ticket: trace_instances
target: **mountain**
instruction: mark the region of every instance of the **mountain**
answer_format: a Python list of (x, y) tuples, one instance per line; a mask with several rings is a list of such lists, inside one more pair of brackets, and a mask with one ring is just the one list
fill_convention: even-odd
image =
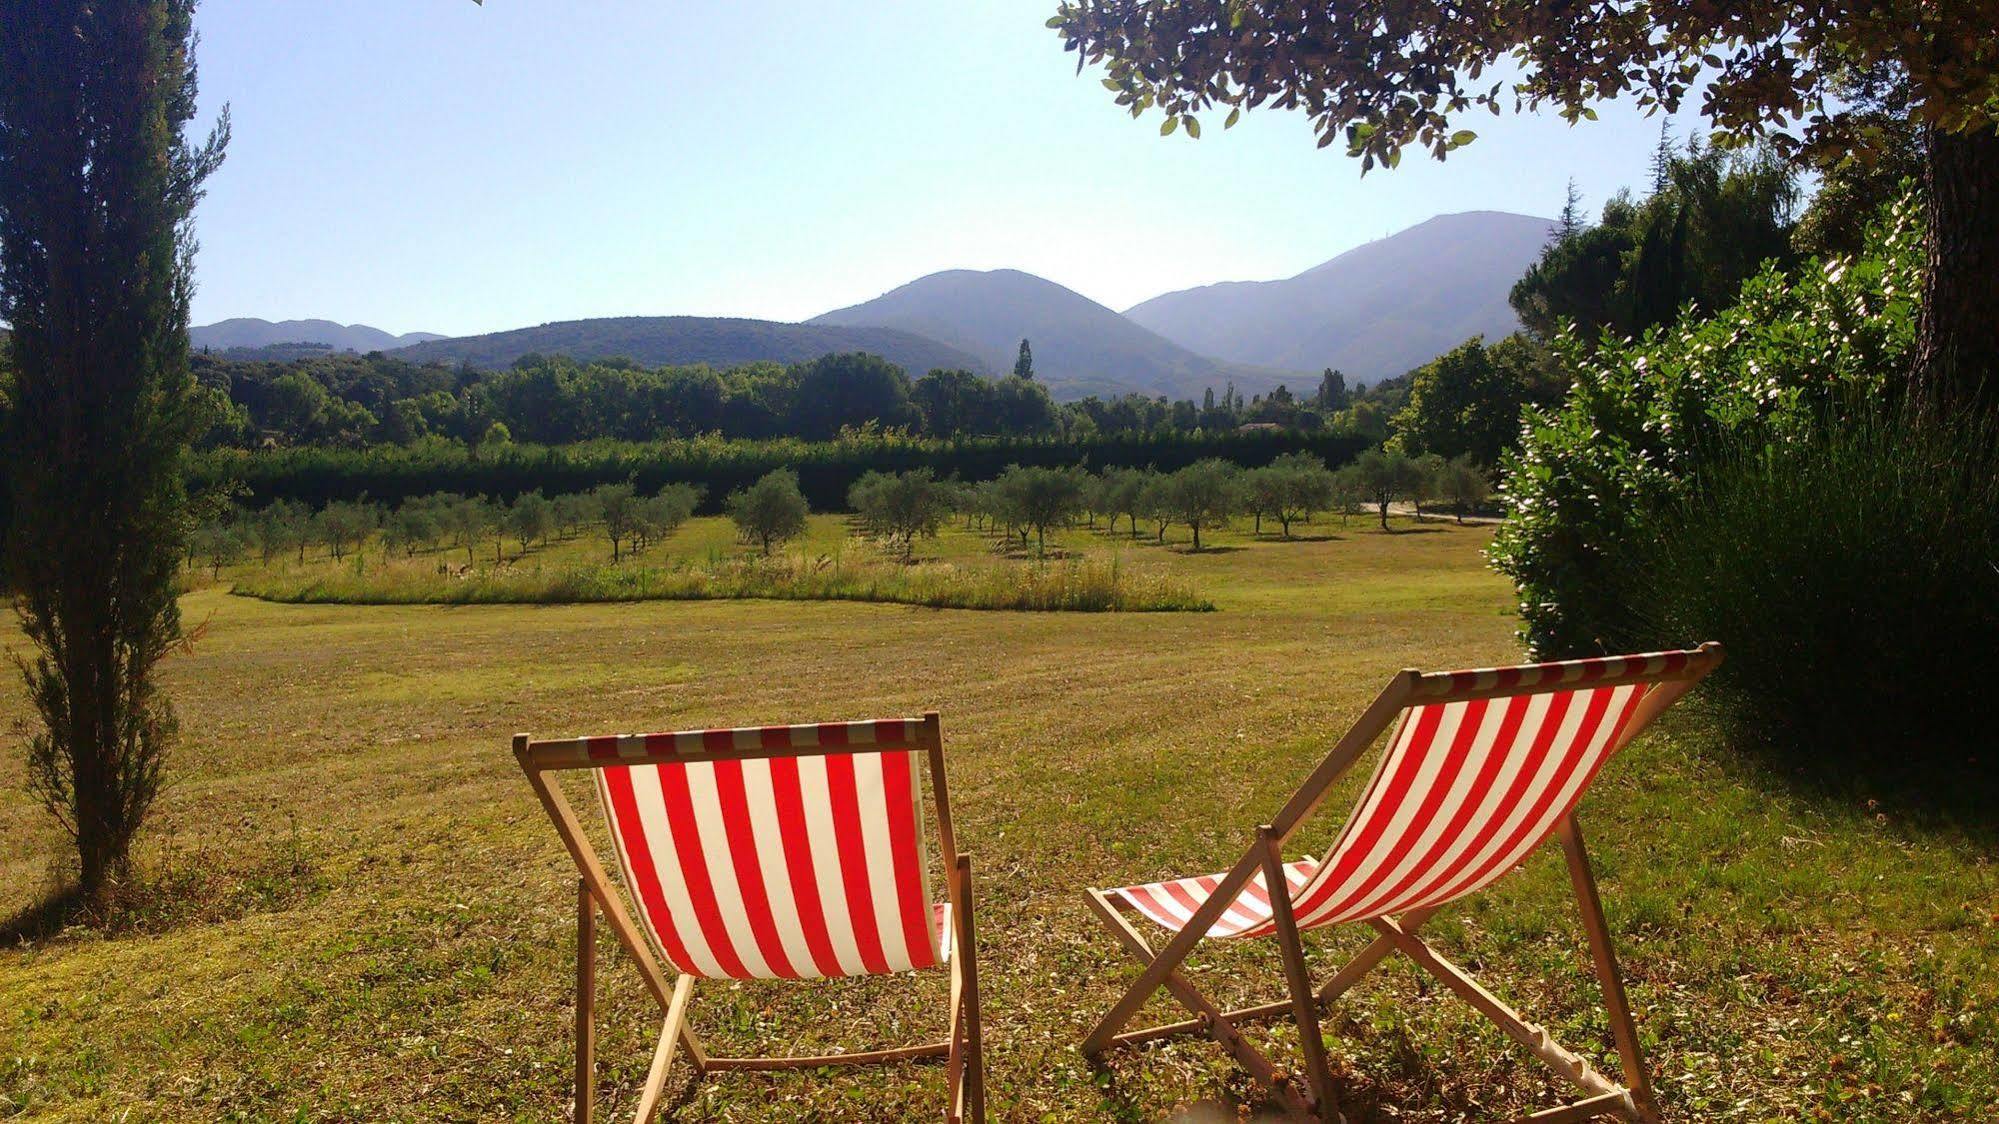
[(435, 333), (413, 332), (398, 336), (366, 325), (342, 325), (332, 321), (315, 319), (273, 322), (257, 318), (234, 318), (207, 325), (193, 327), (190, 331), (191, 344), (198, 349), (225, 350), (235, 348), (261, 348), (276, 344), (317, 343), (339, 350), (350, 350), (358, 352), (384, 351), (445, 337)]
[(1297, 373), (1219, 362), (1177, 344), (1060, 285), (1017, 270), (974, 271), (952, 270), (924, 276), (867, 302), (825, 313), (808, 324), (893, 328), (922, 335), (979, 356), (992, 371), (1011, 371), (1021, 338), (1030, 339), (1036, 375), (1059, 399), (1133, 391), (1197, 399), (1208, 386), (1220, 390), (1231, 380), (1245, 393), (1264, 392), (1285, 381), (1300, 390), (1310, 379)]
[(1506, 299), (1511, 287), (1538, 257), (1552, 230), (1552, 220), (1499, 212), (1483, 211), (1443, 215), (1349, 251), (1289, 279), (1259, 282), (1228, 282), (1163, 294), (1128, 309), (1124, 316), (1185, 348), (1235, 362), (1308, 370), (1336, 367), (1353, 380), (1372, 382), (1406, 372), (1477, 334), (1496, 340), (1520, 327)]
[(832, 352), (871, 352), (901, 367), (915, 377), (937, 367), (987, 370), (978, 357), (908, 332), (877, 328), (852, 328), (728, 318), (669, 316), (605, 318), (558, 322), (484, 335), (435, 340), (400, 349), (397, 356), (415, 362), (438, 360), (489, 368), (505, 366), (527, 353), (560, 354), (582, 359), (622, 357), (647, 365), (707, 363), (718, 367), (767, 360), (789, 363), (811, 360)]

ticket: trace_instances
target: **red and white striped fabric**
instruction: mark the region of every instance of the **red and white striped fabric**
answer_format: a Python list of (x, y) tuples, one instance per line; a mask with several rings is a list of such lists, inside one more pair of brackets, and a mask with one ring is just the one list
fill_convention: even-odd
[[(948, 908), (929, 896), (920, 787), (922, 753), (896, 747), (913, 745), (914, 723), (883, 722), (760, 728), (588, 739), (591, 756), (614, 763), (598, 769), (599, 788), (625, 885), (638, 903), (638, 915), (662, 954), (681, 972), (712, 978), (794, 978), (877, 974), (942, 966), (949, 959)], [(855, 751), (700, 761), (673, 761), (676, 752), (851, 745), (869, 747)]]
[[(1639, 683), (1417, 705), (1404, 711), (1400, 726), (1353, 814), (1324, 861), (1290, 864), (1293, 913), (1301, 930), (1439, 906), (1485, 887), (1523, 861), (1573, 809), (1598, 770), (1621, 743), (1621, 735), (1649, 684)], [(1149, 919), (1175, 932), (1183, 927), (1222, 879), (1216, 875), (1114, 890)], [(1271, 909), (1260, 881), (1240, 894), (1205, 935), (1217, 938), (1269, 935), (1275, 931)]]

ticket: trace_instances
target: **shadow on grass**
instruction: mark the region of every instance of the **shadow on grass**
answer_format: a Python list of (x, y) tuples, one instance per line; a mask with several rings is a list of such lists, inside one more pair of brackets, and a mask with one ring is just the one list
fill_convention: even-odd
[(288, 837), (246, 842), (234, 839), (190, 850), (177, 848), (169, 834), (155, 863), (139, 866), (96, 901), (88, 901), (74, 884), (52, 878), (50, 886), (34, 901), (0, 923), (0, 947), (46, 942), (60, 937), (67, 929), (89, 930), (103, 937), (159, 933), (184, 926), (236, 919), (245, 915), (283, 910), (318, 898), (329, 886), (316, 858), (301, 842), (295, 823)]
[(1294, 543), (1312, 543), (1346, 541), (1347, 536), (1339, 533), (1327, 532), (1316, 534), (1295, 533), (1290, 536), (1263, 536), (1257, 541), (1277, 544)]
[(1898, 830), (1950, 839), (1989, 855), (1999, 855), (1999, 762), (1967, 750), (1944, 754), (1931, 747), (1926, 751), (1942, 761), (1912, 753), (1848, 754), (1807, 757), (1797, 749), (1773, 739), (1752, 739), (1737, 735), (1730, 744), (1754, 769), (1757, 781), (1813, 803), (1871, 817)]
[(44, 942), (74, 925), (91, 923), (94, 911), (88, 908), (79, 890), (72, 886), (60, 886), (46, 891), (33, 902), (0, 923), (0, 948)]
[[(1144, 1099), (1126, 1086), (1126, 1081), (1111, 1062), (1121, 1052), (1137, 1065), (1146, 1064), (1144, 1047), (1125, 1047), (1087, 1063), (1109, 1119), (1124, 1121), (1159, 1121), (1177, 1124), (1237, 1124), (1294, 1120), (1278, 1097), (1249, 1078), (1247, 1073), (1241, 1074), (1243, 1088), (1252, 1091), (1249, 1098), (1212, 1097), (1163, 1109), (1160, 1105), (1144, 1103)], [(1378, 1086), (1337, 1071), (1333, 1076), (1333, 1093), (1346, 1124), (1371, 1124), (1401, 1119)], [(1277, 1056), (1271, 1059), (1281, 1071), (1296, 1072), (1291, 1061)], [(1191, 1034), (1177, 1041), (1208, 1042), (1205, 1035)], [(1302, 1074), (1294, 1079), (1303, 1084)]]

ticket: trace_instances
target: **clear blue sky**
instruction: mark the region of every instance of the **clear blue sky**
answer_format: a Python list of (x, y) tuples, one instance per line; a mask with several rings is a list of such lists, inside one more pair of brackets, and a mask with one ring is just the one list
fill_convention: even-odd
[(1220, 280), (1286, 277), (1356, 245), (1441, 213), (1482, 208), (1552, 216), (1573, 174), (1593, 211), (1618, 186), (1642, 182), (1658, 124), (1622, 106), (1574, 129), (1551, 115), (1473, 119), (1481, 139), (1442, 165), (1415, 157), (1364, 177), (1338, 147), (1319, 151), (1302, 115), (1251, 112), (1229, 132), (1212, 119), (1201, 140), (1157, 136), (1158, 118), (1134, 122), (1044, 25), (1054, 0), (837, 0), (723, 3), (355, 0), (334, 4), (208, 0), (198, 12), (204, 107), (232, 104), (235, 139), (201, 209), (197, 324), (232, 316), (321, 317), (391, 329), (467, 334), (593, 315), (688, 314), (797, 319), (863, 300), (935, 269), (1018, 267), (1120, 309), (1162, 291)]

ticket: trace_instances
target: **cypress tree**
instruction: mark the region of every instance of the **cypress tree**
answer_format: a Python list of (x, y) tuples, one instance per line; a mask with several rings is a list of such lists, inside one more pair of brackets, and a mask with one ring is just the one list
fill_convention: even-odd
[(100, 904), (127, 866), (128, 851), (159, 788), (177, 720), (155, 677), (158, 663), (181, 637), (174, 576), (189, 521), (182, 462), (200, 421), (187, 360), (193, 248), (190, 219), (205, 177), (219, 164), (227, 137), (226, 113), (203, 144), (189, 144), (182, 134), (197, 104), (191, 0), (9, 0), (0, 23), (0, 313), (11, 323), (16, 380), (8, 459), (16, 512), (8, 537), (9, 571), (22, 626), (35, 651), (20, 663), (40, 725), (28, 741), (28, 786), (73, 838), (84, 900)]
[(1016, 362), (1012, 372), (1014, 376), (1024, 379), (1032, 379), (1034, 375), (1032, 353), (1028, 338), (1023, 338), (1020, 342)]

